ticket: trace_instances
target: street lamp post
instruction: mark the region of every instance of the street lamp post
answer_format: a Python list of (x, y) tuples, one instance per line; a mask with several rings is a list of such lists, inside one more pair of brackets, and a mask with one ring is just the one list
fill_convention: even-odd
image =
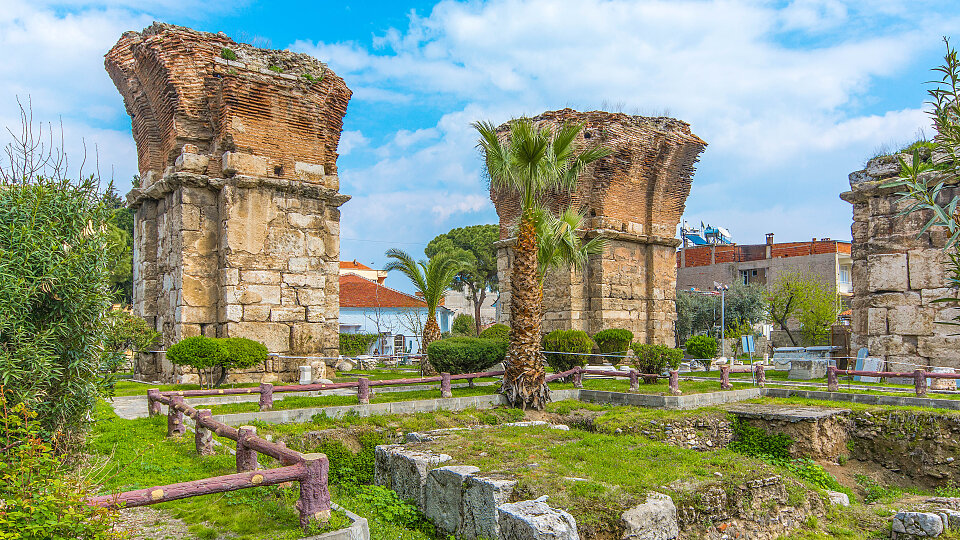
[(725, 334), (725, 291), (729, 289), (727, 285), (716, 282), (714, 282), (714, 286), (715, 290), (719, 291), (721, 295), (721, 354), (724, 354)]

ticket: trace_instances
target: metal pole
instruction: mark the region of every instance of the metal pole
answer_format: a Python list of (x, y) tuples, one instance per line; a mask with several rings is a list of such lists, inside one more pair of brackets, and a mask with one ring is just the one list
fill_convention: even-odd
[(721, 348), (721, 352), (725, 357), (725, 291), (723, 287), (721, 287)]

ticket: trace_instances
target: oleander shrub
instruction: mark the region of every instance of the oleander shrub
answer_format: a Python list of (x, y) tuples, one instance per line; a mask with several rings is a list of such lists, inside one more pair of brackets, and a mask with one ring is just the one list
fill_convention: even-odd
[(427, 354), (431, 362), (438, 372), (456, 374), (482, 372), (503, 361), (505, 357), (507, 348), (507, 342), (490, 339), (457, 336), (453, 336), (432, 342), (427, 346)]
[(633, 333), (625, 329), (606, 329), (594, 334), (593, 339), (599, 349), (601, 354), (608, 355), (617, 355), (612, 357), (609, 356), (604, 359), (614, 364), (620, 363), (628, 350), (633, 339)]
[[(683, 350), (672, 348), (661, 345), (652, 345), (640, 343), (634, 343), (631, 348), (635, 354), (634, 365), (641, 374), (660, 374), (668, 368), (675, 369), (680, 365), (683, 357)], [(654, 380), (645, 380), (645, 382), (652, 383)]]
[(510, 327), (504, 324), (497, 323), (483, 330), (479, 335), (480, 338), (500, 340), (503, 341), (509, 341)]
[(473, 316), (466, 314), (458, 314), (454, 319), (451, 326), (451, 333), (455, 335), (472, 337), (476, 337), (476, 324)]
[(578, 330), (555, 330), (543, 337), (542, 344), (543, 350), (547, 363), (556, 372), (563, 372), (578, 366), (585, 366), (588, 357), (583, 355), (588, 354), (593, 350), (594, 342), (585, 332)]
[(109, 277), (115, 263), (107, 248), (107, 224), (110, 213), (103, 203), (95, 180), (72, 181), (16, 176), (4, 168), (0, 173), (0, 381), (2, 392), (10, 407), (24, 402), (35, 414), (44, 437), (60, 431), (79, 435), (97, 400), (106, 390), (107, 382), (101, 374), (104, 314), (110, 307)]
[(365, 354), (369, 348), (378, 338), (377, 334), (351, 334), (341, 333), (339, 336), (339, 350), (341, 355), (349, 357), (354, 357)]

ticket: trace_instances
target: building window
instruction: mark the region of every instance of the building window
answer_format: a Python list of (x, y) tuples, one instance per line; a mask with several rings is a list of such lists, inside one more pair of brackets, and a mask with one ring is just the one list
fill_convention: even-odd
[(401, 334), (394, 335), (394, 354), (401, 354), (407, 351), (405, 345), (406, 341), (405, 336)]
[(851, 267), (845, 265), (840, 267), (839, 274), (839, 282), (845, 284), (851, 283)]
[(754, 284), (761, 285), (765, 285), (766, 281), (765, 268), (760, 268), (758, 269), (754, 269), (740, 270), (740, 278), (742, 283), (746, 285)]

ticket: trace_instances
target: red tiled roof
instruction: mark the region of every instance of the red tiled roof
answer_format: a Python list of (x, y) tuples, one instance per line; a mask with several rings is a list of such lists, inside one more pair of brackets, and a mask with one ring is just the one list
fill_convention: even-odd
[(342, 269), (368, 270), (372, 270), (371, 268), (361, 263), (359, 263), (355, 260), (351, 261), (340, 261), (338, 266)]
[(426, 307), (426, 303), (417, 297), (386, 287), (373, 281), (354, 274), (340, 275), (340, 307), (368, 307), (372, 308), (379, 307)]

